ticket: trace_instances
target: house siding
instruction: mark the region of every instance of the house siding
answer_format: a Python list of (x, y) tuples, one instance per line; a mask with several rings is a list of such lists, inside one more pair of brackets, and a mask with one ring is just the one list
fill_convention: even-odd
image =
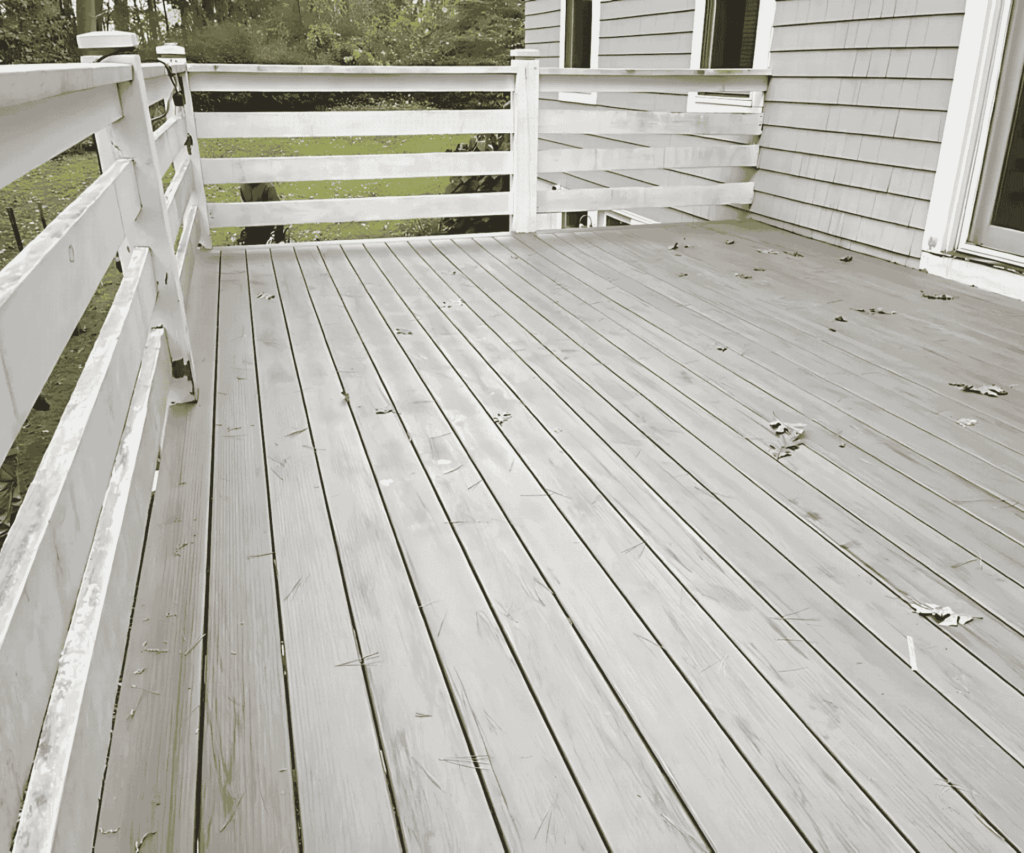
[(540, 64), (544, 66), (557, 67), (559, 63), (560, 29), (561, 0), (525, 0), (525, 47), (538, 50), (540, 55)]
[[(689, 68), (694, 16), (694, 0), (600, 0), (599, 66), (603, 68)], [(726, 182), (743, 182), (752, 180), (754, 168), (732, 168), (622, 170), (614, 172), (590, 172), (552, 173), (542, 175), (542, 182), (573, 189), (638, 186), (698, 186)], [(688, 136), (632, 136), (598, 137), (583, 135), (559, 135), (542, 138), (541, 147), (604, 147), (712, 145), (727, 146), (754, 141), (748, 138), (718, 140)], [(611, 109), (686, 111), (686, 96), (654, 92), (627, 94), (602, 93), (598, 97), (598, 105)], [(738, 218), (746, 215), (745, 206), (703, 206), (684, 209), (631, 209), (632, 213), (661, 222), (684, 222)], [(570, 102), (544, 99), (542, 109), (586, 109)], [(528, 34), (546, 20), (548, 13), (533, 22), (530, 17), (538, 0), (528, 0), (527, 15)], [(557, 35), (553, 53), (557, 63)]]
[(779, 227), (908, 265), (920, 258), (922, 236), (942, 137), (966, 0), (777, 0), (772, 46), (772, 79), (765, 99), (764, 126), (751, 216)]

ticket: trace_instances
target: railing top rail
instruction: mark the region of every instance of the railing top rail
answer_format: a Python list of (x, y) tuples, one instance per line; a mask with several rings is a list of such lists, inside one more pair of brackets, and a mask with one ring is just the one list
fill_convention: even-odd
[(506, 66), (333, 66), (311, 65), (272, 65), (217, 63), (191, 63), (187, 64), (189, 73), (286, 74), (300, 73), (314, 75), (347, 76), (357, 77), (400, 76), (415, 74), (443, 76), (493, 75), (497, 76), (514, 74), (514, 70)]
[[(149, 79), (166, 73), (165, 65), (160, 62), (149, 62), (142, 65), (145, 79)], [(186, 62), (180, 59), (162, 58), (163, 63), (170, 67), (172, 73), (179, 74), (186, 71)]]
[(117, 64), (100, 64), (84, 65), (76, 63), (61, 63), (57, 64), (36, 64), (0, 67), (0, 108), (14, 106), (74, 92), (78, 92), (131, 80), (133, 72), (129, 66)]

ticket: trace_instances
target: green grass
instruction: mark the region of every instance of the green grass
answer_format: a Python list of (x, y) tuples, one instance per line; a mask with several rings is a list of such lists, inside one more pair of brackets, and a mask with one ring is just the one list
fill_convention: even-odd
[[(414, 153), (443, 152), (466, 140), (465, 136), (426, 135), (399, 137), (364, 137), (285, 139), (231, 139), (202, 141), (201, 150), (204, 158), (235, 157), (324, 156), (393, 153)], [(274, 184), (282, 200), (408, 195), (442, 194), (449, 181), (447, 177), (394, 179), (285, 182)], [(405, 220), (389, 222), (328, 223), (293, 225), (291, 231), (293, 241), (358, 239), (437, 232), (433, 220)], [(239, 202), (238, 184), (207, 185), (207, 202)], [(231, 245), (237, 238), (239, 228), (213, 229), (213, 245)]]

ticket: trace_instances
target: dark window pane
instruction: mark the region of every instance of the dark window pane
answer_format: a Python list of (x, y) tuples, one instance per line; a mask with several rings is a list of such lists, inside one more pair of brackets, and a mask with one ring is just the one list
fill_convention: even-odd
[(592, 0), (567, 0), (566, 15), (565, 54), (565, 68), (591, 68), (591, 39), (593, 18), (592, 14)]
[(993, 225), (1019, 231), (1024, 231), (1024, 79), (1022, 79), (1018, 92), (1015, 111), (998, 188), (992, 221)]
[(759, 7), (759, 0), (709, 0), (707, 8), (702, 66), (706, 68), (752, 68)]

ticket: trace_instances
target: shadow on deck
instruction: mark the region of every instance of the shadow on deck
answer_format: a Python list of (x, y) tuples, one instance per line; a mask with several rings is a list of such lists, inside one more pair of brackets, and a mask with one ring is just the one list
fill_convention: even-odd
[[(674, 850), (1006, 850), (1024, 847), (1024, 512), (1024, 389), (1012, 387), (1024, 368), (1024, 305), (873, 260), (748, 222), (407, 242), (307, 245), (203, 253), (189, 303), (201, 402), (174, 408), (168, 421), (104, 789), (96, 850), (192, 849), (271, 851), (305, 851)], [(915, 603), (938, 603), (975, 621), (947, 629), (914, 612)], [(786, 457), (768, 422), (806, 423), (806, 442)], [(1001, 384), (1008, 396), (968, 394), (950, 383)]]

